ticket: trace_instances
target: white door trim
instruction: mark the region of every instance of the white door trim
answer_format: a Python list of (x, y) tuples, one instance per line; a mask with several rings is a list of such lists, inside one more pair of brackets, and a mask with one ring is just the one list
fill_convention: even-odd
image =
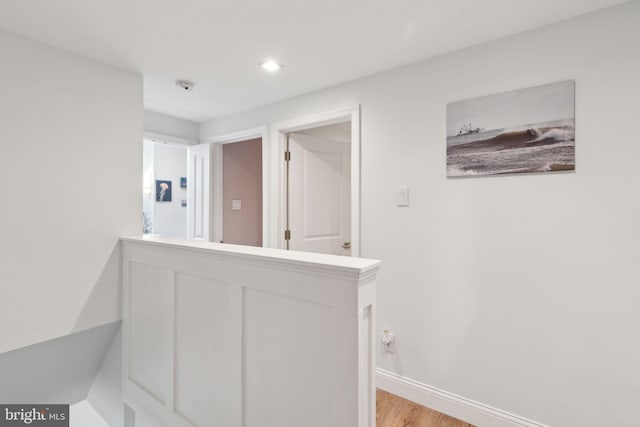
[(172, 145), (189, 146), (197, 145), (200, 143), (198, 141), (179, 137), (152, 132), (144, 131), (143, 134), (143, 139), (148, 140), (152, 142), (159, 142), (168, 144)]
[(211, 228), (211, 241), (219, 242), (224, 240), (223, 231), (223, 163), (222, 146), (225, 144), (244, 141), (262, 137), (262, 194), (263, 210), (262, 214), (263, 224), (263, 247), (272, 247), (269, 234), (270, 230), (269, 203), (270, 176), (269, 171), (269, 137), (268, 126), (265, 125), (241, 130), (211, 137), (207, 142), (212, 144), (212, 157), (211, 161), (212, 167), (212, 195), (211, 224), (214, 224)]
[(285, 165), (283, 159), (286, 143), (286, 134), (295, 131), (347, 121), (351, 120), (351, 234), (352, 256), (360, 257), (360, 146), (361, 142), (360, 123), (360, 105), (287, 120), (272, 124), (270, 128), (270, 146), (271, 160), (270, 175), (271, 193), (275, 196), (271, 199), (270, 208), (270, 215), (273, 220), (268, 226), (273, 237), (271, 243), (273, 248), (284, 248), (285, 214), (286, 210), (284, 194), (286, 190), (285, 175)]
[(188, 147), (187, 174), (187, 239), (192, 240), (202, 240), (206, 241), (210, 240), (210, 197), (211, 193), (210, 184), (210, 163), (211, 159), (210, 146), (201, 144)]

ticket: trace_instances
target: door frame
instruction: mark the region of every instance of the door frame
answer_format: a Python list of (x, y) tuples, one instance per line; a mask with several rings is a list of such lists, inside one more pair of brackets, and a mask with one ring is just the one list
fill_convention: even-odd
[[(200, 144), (197, 140), (188, 139), (144, 130), (143, 133), (143, 151), (144, 149), (144, 141), (154, 144), (162, 144), (172, 146), (184, 147), (186, 151), (186, 156), (187, 166), (189, 163), (189, 148)], [(143, 197), (149, 197), (155, 200), (155, 179), (156, 179), (154, 167), (154, 155), (152, 155), (152, 163), (149, 177), (151, 188), (150, 193), (143, 193)], [(189, 234), (189, 216), (187, 216), (187, 220), (185, 224), (185, 237), (188, 238)], [(151, 216), (152, 221), (155, 221), (155, 201), (151, 205)], [(145, 173), (143, 161), (141, 172)]]
[(360, 105), (291, 119), (275, 123), (270, 126), (271, 176), (270, 175), (271, 192), (274, 196), (269, 206), (271, 211), (270, 215), (273, 220), (268, 226), (273, 237), (271, 244), (276, 248), (285, 248), (284, 232), (286, 221), (286, 181), (286, 168), (284, 160), (284, 153), (286, 149), (286, 134), (293, 132), (347, 121), (351, 121), (351, 240), (353, 257), (359, 257), (361, 244), (360, 239), (360, 205), (361, 201), (360, 188), (361, 179), (360, 160), (361, 140)]
[(270, 176), (268, 167), (269, 163), (269, 137), (268, 126), (264, 125), (223, 134), (211, 138), (206, 142), (211, 144), (212, 186), (212, 205), (210, 223), (212, 224), (210, 240), (214, 242), (224, 241), (223, 230), (223, 146), (225, 144), (240, 142), (260, 138), (262, 139), (262, 201), (263, 205), (262, 212), (263, 247), (271, 247), (270, 234), (270, 227), (269, 209), (266, 209), (270, 200), (269, 195), (270, 184), (269, 181)]

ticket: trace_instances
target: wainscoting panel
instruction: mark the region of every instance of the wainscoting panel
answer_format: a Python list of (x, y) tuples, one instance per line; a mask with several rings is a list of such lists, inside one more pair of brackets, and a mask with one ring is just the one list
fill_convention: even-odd
[[(331, 404), (332, 382), (331, 374), (332, 356), (335, 352), (331, 347), (332, 307), (266, 292), (246, 289), (244, 301), (244, 355), (246, 424), (250, 426), (299, 426), (302, 419), (306, 427), (323, 427), (333, 425)], [(270, 395), (268, 399), (264, 398), (265, 392)]]
[(174, 408), (176, 413), (194, 425), (199, 426), (213, 425), (228, 426), (241, 425), (241, 351), (240, 332), (241, 304), (239, 287), (213, 280), (177, 272), (175, 290), (175, 387)]
[(125, 402), (133, 409), (153, 418), (158, 426), (175, 427), (300, 427), (375, 427), (373, 316), (378, 261), (202, 242), (131, 238), (123, 240), (123, 277), (124, 390)]
[(171, 327), (170, 319), (172, 299), (172, 287), (170, 271), (164, 268), (132, 262), (129, 266), (130, 281), (131, 285), (128, 290), (131, 306), (136, 308), (130, 312), (129, 320), (130, 342), (129, 361), (129, 379), (164, 406), (169, 398), (171, 363), (171, 344), (167, 338), (166, 330)]

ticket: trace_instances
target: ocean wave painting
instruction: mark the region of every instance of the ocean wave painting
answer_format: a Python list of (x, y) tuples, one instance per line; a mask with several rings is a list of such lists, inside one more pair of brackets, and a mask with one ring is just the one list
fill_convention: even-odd
[(447, 104), (447, 176), (452, 177), (564, 171), (575, 170), (575, 85), (573, 80), (553, 84)]

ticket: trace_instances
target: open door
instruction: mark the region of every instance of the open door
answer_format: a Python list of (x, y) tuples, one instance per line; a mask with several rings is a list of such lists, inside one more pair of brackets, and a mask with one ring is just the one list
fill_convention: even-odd
[(288, 249), (293, 250), (351, 256), (351, 184), (350, 179), (351, 157), (351, 144), (324, 138), (294, 133), (288, 135), (288, 201)]
[(210, 144), (199, 144), (201, 145), (190, 146), (188, 150), (187, 185), (187, 238), (191, 240), (209, 240), (210, 196)]

